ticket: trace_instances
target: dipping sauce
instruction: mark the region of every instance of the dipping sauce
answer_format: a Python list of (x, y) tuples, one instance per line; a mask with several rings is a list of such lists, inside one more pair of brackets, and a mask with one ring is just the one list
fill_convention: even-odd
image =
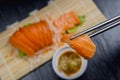
[(79, 71), (80, 68), (82, 63), (81, 62), (81, 58), (80, 57), (76, 52), (72, 51), (69, 51), (65, 52), (59, 57), (58, 62), (58, 69), (59, 71), (64, 73), (65, 75), (70, 76), (78, 71)]

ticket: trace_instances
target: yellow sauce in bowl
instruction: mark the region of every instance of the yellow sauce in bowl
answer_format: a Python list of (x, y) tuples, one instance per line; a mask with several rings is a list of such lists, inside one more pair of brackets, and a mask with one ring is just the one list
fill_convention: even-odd
[(59, 57), (58, 62), (58, 69), (59, 71), (64, 73), (65, 75), (70, 76), (78, 71), (79, 71), (80, 68), (82, 63), (81, 62), (81, 58), (80, 57), (76, 52), (72, 51), (69, 51), (62, 53), (63, 54)]
[(55, 53), (52, 60), (52, 65), (53, 69), (58, 76), (64, 79), (69, 79), (67, 80), (75, 79), (82, 75), (85, 71), (87, 67), (87, 60), (86, 60), (78, 54), (77, 53), (75, 50), (70, 47), (68, 46), (70, 45), (64, 45), (64, 46), (58, 49)]

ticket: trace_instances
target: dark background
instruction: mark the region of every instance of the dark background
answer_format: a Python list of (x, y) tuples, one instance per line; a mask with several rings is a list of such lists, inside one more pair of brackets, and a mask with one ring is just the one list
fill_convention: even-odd
[[(112, 29), (94, 37), (92, 39), (96, 45), (97, 46), (97, 50), (95, 56), (91, 59), (88, 62), (88, 66), (86, 72), (79, 78), (75, 80), (120, 80), (120, 43), (120, 26), (119, 26)], [(16, 21), (19, 21), (27, 17), (29, 12), (35, 9), (39, 9), (45, 6), (46, 5), (48, 0), (0, 0), (0, 32), (4, 30), (6, 26), (11, 24)], [(48, 61), (48, 62), (32, 72), (25, 76), (20, 79), (23, 80), (63, 80), (57, 76), (54, 72), (52, 68), (51, 61)], [(111, 18), (119, 14), (120, 14), (120, 0), (94, 0), (97, 6), (107, 19)]]

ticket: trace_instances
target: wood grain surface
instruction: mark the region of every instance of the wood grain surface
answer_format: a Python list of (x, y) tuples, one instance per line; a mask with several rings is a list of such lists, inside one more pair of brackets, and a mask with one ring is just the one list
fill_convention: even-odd
[[(104, 16), (101, 13), (97, 8), (94, 3), (90, 0), (83, 0), (85, 1), (79, 0), (74, 1), (72, 0), (68, 0), (64, 1), (64, 2), (60, 0), (56, 0), (55, 2), (50, 2), (50, 4), (42, 9), (38, 11), (37, 10), (33, 12), (30, 13), (30, 16), (19, 22), (17, 22), (7, 27), (7, 28), (4, 32), (0, 34), (1, 38), (0, 44), (1, 44), (0, 52), (1, 56), (0, 54), (1, 59), (0, 64), (1, 62), (0, 71), (0, 75), (3, 80), (14, 80), (18, 79), (34, 69), (41, 65), (47, 61), (51, 59), (54, 53), (54, 50), (49, 50), (49, 52), (43, 53), (38, 53), (40, 54), (36, 57), (31, 58), (33, 59), (22, 59), (20, 58), (16, 55), (17, 51), (18, 50), (14, 50), (10, 44), (8, 42), (9, 37), (15, 32), (18, 28), (30, 23), (36, 22), (45, 17), (50, 16), (54, 19), (55, 19), (62, 14), (69, 11), (74, 10), (77, 14), (78, 15), (85, 15), (86, 17), (86, 22), (80, 27), (79, 32), (84, 30), (96, 24), (105, 20)], [(13, 55), (11, 56), (8, 56), (9, 53), (11, 55), (13, 52)], [(68, 4), (70, 5), (65, 5)], [(84, 5), (85, 4), (87, 5)], [(7, 56), (9, 57), (6, 57)]]
[[(93, 59), (89, 60), (89, 62), (87, 70), (84, 75), (77, 79), (88, 80), (118, 80), (120, 79), (119, 75), (120, 71), (119, 69), (120, 65), (119, 63), (120, 59), (119, 50), (120, 44), (119, 46), (120, 41), (119, 34), (120, 27), (117, 27), (113, 29), (97, 36), (93, 38), (93, 40), (97, 46), (97, 51), (95, 57)], [(0, 9), (1, 19), (4, 19), (0, 21), (2, 22), (3, 21), (2, 27), (0, 27), (1, 32), (3, 30), (4, 30), (6, 24), (11, 23), (11, 21), (16, 21), (17, 19), (19, 20), (28, 14), (28, 12), (32, 9), (38, 7), (36, 8), (40, 8), (41, 5), (45, 5), (47, 3), (40, 2), (38, 6), (37, 3), (39, 1), (35, 0), (36, 4), (30, 3), (31, 5), (29, 5), (24, 6), (24, 8), (19, 5), (20, 6), (16, 6), (17, 8), (18, 9), (12, 8), (12, 11), (10, 11), (11, 7), (9, 8), (4, 8)], [(33, 72), (32, 72), (28, 75), (22, 78), (22, 80), (61, 80), (54, 72), (51, 65), (51, 61), (49, 61)], [(117, 1), (111, 0), (95, 0), (95, 2), (107, 18), (110, 18), (116, 15), (120, 12), (120, 0), (115, 0)], [(13, 10), (17, 10), (21, 12), (21, 13), (18, 12)], [(8, 11), (12, 14), (7, 14), (7, 12)], [(5, 17), (7, 16), (11, 16), (12, 18), (12, 19), (9, 17)], [(26, 13), (24, 15), (20, 14), (22, 13)], [(8, 22), (3, 22), (6, 20), (8, 20)], [(16, 13), (18, 13), (21, 15), (17, 16), (18, 14)], [(4, 70), (4, 72), (7, 72), (7, 70)], [(33, 8), (31, 8), (31, 6), (32, 5)], [(112, 9), (111, 7), (112, 4)], [(13, 15), (15, 16), (12, 16)], [(4, 17), (1, 17), (2, 16)]]

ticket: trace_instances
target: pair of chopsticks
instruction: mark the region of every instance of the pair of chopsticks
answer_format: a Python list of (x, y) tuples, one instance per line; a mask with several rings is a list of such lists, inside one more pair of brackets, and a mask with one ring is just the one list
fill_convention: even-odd
[(83, 34), (85, 34), (99, 28), (104, 26), (106, 27), (102, 29), (92, 33), (87, 36), (92, 37), (94, 36), (104, 32), (119, 25), (120, 25), (120, 15), (119, 15), (115, 17), (105, 21), (97, 25), (93, 26), (93, 27), (81, 32), (76, 34), (71, 37), (70, 36), (70, 40), (71, 40)]

